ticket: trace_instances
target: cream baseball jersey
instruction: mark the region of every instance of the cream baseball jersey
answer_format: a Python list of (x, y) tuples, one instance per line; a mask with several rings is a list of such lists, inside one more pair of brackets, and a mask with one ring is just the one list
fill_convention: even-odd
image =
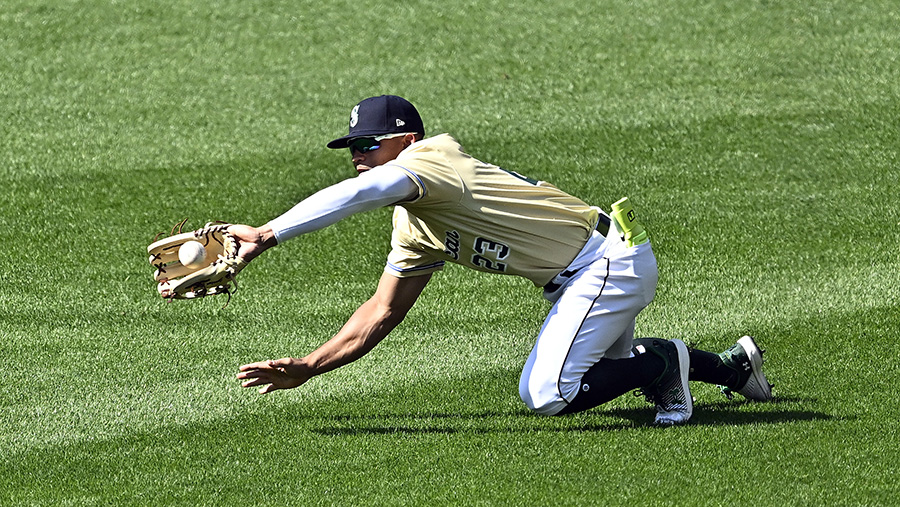
[(574, 259), (585, 244), (599, 217), (597, 209), (545, 182), (535, 181), (493, 165), (482, 162), (464, 153), (461, 146), (449, 135), (443, 134), (412, 144), (386, 166), (399, 167), (408, 173), (418, 188), (417, 197), (394, 208), (391, 250), (385, 271), (399, 277), (416, 276), (440, 270), (447, 260), (481, 271), (522, 276), (539, 286), (545, 285)]

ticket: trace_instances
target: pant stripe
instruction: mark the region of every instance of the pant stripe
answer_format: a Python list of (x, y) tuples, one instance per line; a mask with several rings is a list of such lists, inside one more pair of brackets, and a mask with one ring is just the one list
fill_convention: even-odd
[(562, 395), (560, 384), (562, 380), (562, 376), (565, 366), (568, 362), (568, 357), (572, 350), (575, 341), (580, 334), (585, 321), (586, 321), (592, 309), (603, 294), (605, 288), (610, 274), (610, 258), (603, 258), (606, 262), (606, 272), (599, 292), (587, 309), (579, 326), (572, 338), (565, 359), (561, 365), (556, 385), (557, 385), (557, 391), (561, 399), (567, 404), (570, 402)]

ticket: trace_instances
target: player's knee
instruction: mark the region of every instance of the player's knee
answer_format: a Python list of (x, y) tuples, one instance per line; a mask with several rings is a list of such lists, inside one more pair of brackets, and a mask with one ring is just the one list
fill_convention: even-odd
[(535, 403), (533, 399), (529, 398), (522, 398), (528, 408), (532, 411), (540, 415), (551, 416), (555, 415), (563, 409), (565, 405), (557, 400), (538, 403)]
[(555, 370), (541, 364), (536, 359), (534, 352), (523, 368), (519, 384), (519, 395), (524, 404), (533, 412), (543, 415), (555, 415), (563, 409), (566, 403), (562, 398), (559, 391), (558, 379), (546, 373)]
[(565, 403), (560, 399), (558, 395), (552, 396), (544, 395), (547, 390), (537, 389), (530, 385), (528, 379), (524, 378), (520, 381), (519, 394), (521, 399), (526, 406), (533, 412), (543, 415), (554, 415), (564, 408)]
[(519, 394), (520, 398), (523, 402), (530, 410), (535, 411), (535, 405), (530, 393), (527, 387), (524, 383), (520, 383), (519, 390)]

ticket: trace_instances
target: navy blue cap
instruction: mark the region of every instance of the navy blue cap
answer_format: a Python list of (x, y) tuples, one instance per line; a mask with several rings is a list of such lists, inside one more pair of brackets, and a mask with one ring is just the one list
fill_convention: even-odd
[(335, 139), (327, 144), (328, 148), (336, 149), (347, 148), (352, 139), (398, 133), (418, 133), (424, 135), (425, 131), (421, 117), (415, 107), (407, 100), (398, 96), (390, 95), (382, 95), (365, 99), (355, 106), (351, 112), (348, 135)]

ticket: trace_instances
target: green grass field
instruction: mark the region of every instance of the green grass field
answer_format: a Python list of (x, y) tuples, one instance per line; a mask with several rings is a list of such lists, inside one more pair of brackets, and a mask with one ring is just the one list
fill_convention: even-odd
[[(900, 9), (894, 1), (698, 1), (518, 2), (504, 1), (314, 2), (5, 0), (0, 8), (0, 353), (4, 369), (0, 399), (0, 505), (448, 505), (891, 505), (900, 502), (897, 407), (900, 244), (900, 61)], [(223, 297), (167, 304), (157, 297), (145, 251), (152, 238), (183, 218), (262, 224), (314, 191), (353, 174), (346, 153), (324, 149), (324, 143), (345, 131), (348, 109), (363, 97), (384, 93), (402, 94), (418, 106), (431, 133), (451, 132), (474, 156), (546, 181), (603, 207), (628, 194), (651, 232), (662, 276), (656, 300), (638, 319), (637, 335), (680, 339), (718, 351), (752, 333), (768, 351), (767, 369), (778, 399), (765, 405), (725, 400), (713, 386), (695, 385), (696, 414), (687, 427), (651, 427), (652, 407), (629, 395), (586, 413), (560, 419), (532, 416), (518, 399), (518, 376), (548, 306), (525, 280), (486, 276), (451, 266), (435, 277), (405, 322), (368, 357), (295, 390), (260, 396), (234, 379), (239, 364), (306, 353), (328, 338), (373, 290), (389, 246), (390, 210), (360, 215), (272, 250), (243, 272), (241, 289), (225, 309)]]

